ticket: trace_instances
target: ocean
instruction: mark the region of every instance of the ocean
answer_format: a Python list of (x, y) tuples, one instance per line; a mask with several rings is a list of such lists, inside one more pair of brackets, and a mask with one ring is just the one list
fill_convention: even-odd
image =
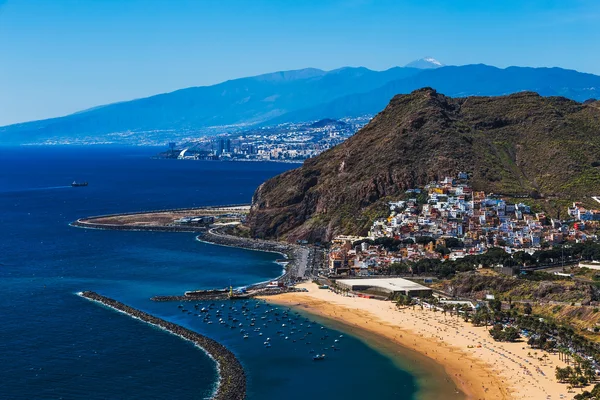
[[(249, 399), (414, 399), (418, 388), (415, 376), (378, 350), (338, 329), (290, 311), (297, 324), (295, 330), (280, 326), (273, 316), (261, 320), (269, 306), (253, 300), (246, 305), (254, 311), (263, 336), (248, 327), (250, 337), (245, 340), (238, 329), (224, 328), (222, 324), (210, 324), (178, 307), (178, 303), (157, 303), (148, 299), (154, 295), (181, 294), (184, 290), (246, 285), (276, 277), (282, 272), (276, 261), (279, 255), (211, 245), (196, 241), (193, 233), (130, 232), (90, 230), (71, 227), (69, 223), (81, 217), (113, 213), (198, 206), (249, 203), (256, 187), (265, 180), (298, 165), (277, 163), (158, 160), (150, 157), (161, 149), (145, 147), (61, 146), (53, 147), (0, 147), (0, 360), (0, 399), (202, 399), (210, 397), (218, 377), (215, 366), (209, 356), (182, 339), (77, 296), (78, 291), (91, 290), (218, 340), (236, 354), (247, 372)], [(325, 360), (314, 363), (311, 351), (328, 354)], [(89, 187), (72, 188), (71, 181), (89, 181)], [(238, 315), (224, 303), (224, 315)], [(272, 347), (262, 345), (268, 336)]]

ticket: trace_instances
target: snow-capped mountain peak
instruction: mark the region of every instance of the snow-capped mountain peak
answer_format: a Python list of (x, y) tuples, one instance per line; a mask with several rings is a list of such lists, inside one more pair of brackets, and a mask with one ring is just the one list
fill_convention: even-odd
[(420, 59), (419, 59), (405, 65), (405, 67), (415, 68), (422, 69), (432, 69), (441, 67), (445, 66), (441, 62), (432, 57), (425, 57)]

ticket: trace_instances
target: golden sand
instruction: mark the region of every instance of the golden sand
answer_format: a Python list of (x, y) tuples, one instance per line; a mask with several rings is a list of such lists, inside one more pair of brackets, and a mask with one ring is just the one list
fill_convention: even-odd
[(572, 399), (577, 392), (568, 393), (566, 385), (558, 383), (554, 376), (556, 366), (566, 366), (556, 354), (537, 352), (524, 342), (510, 343), (501, 343), (493, 341), (485, 327), (475, 327), (459, 318), (428, 310), (423, 310), (419, 307), (398, 310), (393, 302), (338, 295), (329, 290), (318, 289), (314, 283), (306, 283), (299, 286), (306, 288), (309, 292), (298, 292), (266, 297), (263, 299), (276, 304), (299, 308), (313, 314), (341, 322), (346, 326), (374, 334), (381, 338), (391, 342), (392, 346), (403, 347), (422, 354), (443, 367), (446, 373), (456, 384), (468, 399)]

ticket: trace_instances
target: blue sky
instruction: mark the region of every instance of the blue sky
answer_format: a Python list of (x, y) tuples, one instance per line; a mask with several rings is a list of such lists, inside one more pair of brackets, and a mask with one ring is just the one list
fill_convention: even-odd
[(211, 84), (234, 78), (281, 70), (309, 67), (332, 69), (344, 66), (363, 66), (378, 70), (404, 64), (428, 54), (447, 64), (483, 63), (498, 66), (558, 66), (600, 75), (600, 2), (596, 0), (481, 0), (475, 1), (453, 0), (370, 0), (217, 0), (0, 0), (0, 125), (63, 115), (97, 105), (146, 96), (185, 87)]

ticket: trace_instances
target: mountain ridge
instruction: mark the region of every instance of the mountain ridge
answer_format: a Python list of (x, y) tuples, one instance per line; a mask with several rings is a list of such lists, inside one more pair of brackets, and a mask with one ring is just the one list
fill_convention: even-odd
[[(275, 118), (268, 123), (276, 123), (284, 120), (294, 122), (325, 118), (331, 118), (352, 117), (375, 113), (384, 108), (389, 101), (395, 94), (408, 93), (423, 87), (432, 87), (453, 97), (460, 97), (477, 95), (498, 96), (524, 91), (533, 91), (545, 96), (564, 95), (582, 102), (590, 98), (600, 96), (600, 76), (554, 67), (547, 68), (517, 67), (508, 67), (503, 69), (483, 64), (473, 64), (462, 66), (446, 66), (442, 68), (431, 70), (425, 70), (413, 78), (392, 81), (381, 87), (367, 93), (356, 93), (338, 98), (328, 103), (282, 115)], [(587, 93), (583, 92), (573, 93), (573, 89), (569, 90), (551, 89), (557, 84), (551, 85), (544, 83), (551, 81), (553, 76), (559, 74), (564, 89), (569, 87), (563, 81), (578, 78), (587, 82), (578, 81), (579, 85), (593, 84), (594, 89)], [(531, 75), (526, 82), (515, 82), (515, 78), (520, 72)], [(465, 72), (459, 76), (453, 72), (458, 70)], [(465, 80), (458, 85), (455, 83), (458, 78)], [(541, 72), (540, 77), (533, 76)], [(513, 82), (508, 85), (503, 82)]]
[(405, 67), (415, 68), (422, 69), (432, 69), (439, 68), (444, 66), (446, 66), (434, 58), (432, 57), (427, 56), (420, 59), (416, 60), (415, 60), (405, 65)]
[(327, 241), (338, 234), (364, 234), (374, 218), (383, 216), (387, 211), (386, 200), (401, 197), (405, 190), (464, 171), (471, 174), (471, 184), (475, 189), (515, 196), (532, 195), (530, 199), (555, 212), (571, 201), (579, 201), (600, 191), (600, 110), (595, 103), (586, 105), (561, 97), (544, 97), (532, 92), (524, 92), (498, 97), (475, 96), (459, 98), (445, 96), (430, 88), (423, 88), (406, 95), (395, 95), (387, 106), (367, 125), (347, 141), (305, 162), (303, 166), (268, 180), (257, 189), (248, 222), (254, 236), (284, 238), (291, 240)]
[(580, 101), (600, 97), (600, 76), (557, 68), (541, 68), (511, 67), (503, 69), (479, 64), (462, 66), (449, 66), (422, 70), (414, 68), (395, 67), (382, 71), (374, 71), (364, 67), (346, 67), (330, 71), (311, 68), (278, 72), (231, 80), (210, 86), (191, 87), (149, 97), (99, 106), (66, 116), (0, 127), (0, 140), (7, 144), (37, 143), (50, 140), (68, 142), (84, 137), (101, 142), (119, 140), (136, 145), (145, 132), (154, 132), (158, 140), (169, 141), (179, 132), (191, 132), (196, 135), (204, 134), (214, 127), (265, 125), (287, 122), (304, 122), (324, 119), (371, 115), (379, 111), (398, 93), (409, 93), (421, 87), (432, 87), (454, 97), (473, 95), (500, 95), (527, 90), (536, 91), (545, 96), (562, 95)]

